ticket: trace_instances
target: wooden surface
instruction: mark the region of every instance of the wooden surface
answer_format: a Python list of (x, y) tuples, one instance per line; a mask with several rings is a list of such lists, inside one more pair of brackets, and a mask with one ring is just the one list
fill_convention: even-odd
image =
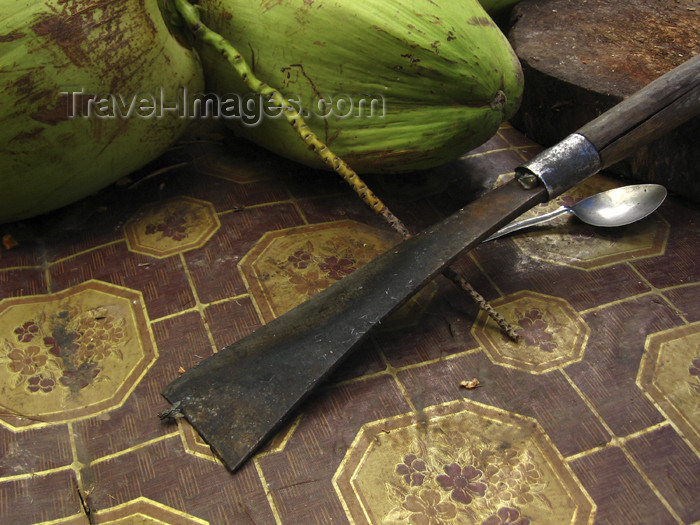
[(633, 155), (636, 150), (669, 133), (696, 116), (700, 118), (700, 54), (693, 57), (664, 75), (655, 79), (638, 91), (630, 95), (612, 109), (577, 130), (592, 142), (600, 156), (602, 168), (606, 168)]
[[(454, 265), (513, 325), (524, 340), (512, 344), (449, 280), (438, 278), (371, 336), (287, 426), (236, 474), (230, 474), (187, 423), (161, 421), (157, 414), (170, 406), (158, 393), (184, 370), (271, 320), (400, 241), (334, 174), (311, 172), (221, 133), (198, 131), (144, 170), (91, 198), (48, 216), (1, 227), (18, 245), (0, 248), (0, 524), (148, 523), (234, 525), (390, 523), (499, 524), (688, 524), (700, 521), (700, 266), (700, 208), (672, 197), (645, 221), (616, 230), (595, 229), (570, 218), (482, 245)], [(485, 146), (438, 170), (399, 177), (376, 177), (366, 181), (413, 231), (422, 230), (510, 176), (515, 166), (541, 150), (539, 146), (506, 124)], [(622, 183), (597, 175), (581, 186), (531, 213), (540, 213)], [(475, 379), (480, 385), (468, 390), (459, 384)]]
[[(700, 52), (700, 2), (696, 0), (621, 0), (588, 0), (584, 2), (569, 2), (565, 0), (523, 0), (513, 11), (509, 38), (524, 67), (525, 79), (525, 93), (520, 111), (512, 121), (515, 126), (543, 145), (552, 145), (647, 84)], [(633, 156), (611, 168), (611, 172), (625, 177), (663, 184), (670, 190), (700, 201), (700, 185), (696, 182), (700, 157), (697, 139), (700, 134), (700, 118), (696, 117), (675, 131), (645, 147), (639, 148)]]

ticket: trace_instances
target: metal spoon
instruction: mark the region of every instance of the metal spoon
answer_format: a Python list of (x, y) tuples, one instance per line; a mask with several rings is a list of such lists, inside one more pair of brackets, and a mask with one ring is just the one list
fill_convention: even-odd
[(642, 219), (656, 210), (665, 199), (667, 192), (663, 186), (655, 184), (641, 184), (616, 188), (590, 196), (576, 203), (572, 206), (563, 206), (551, 212), (525, 220), (512, 222), (501, 229), (484, 241), (489, 241), (518, 230), (549, 221), (557, 217), (567, 214), (573, 214), (585, 223), (595, 226), (614, 227), (626, 225)]

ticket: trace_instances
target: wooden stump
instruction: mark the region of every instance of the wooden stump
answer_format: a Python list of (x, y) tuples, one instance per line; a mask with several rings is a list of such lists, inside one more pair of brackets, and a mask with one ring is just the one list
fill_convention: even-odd
[[(525, 91), (520, 111), (512, 121), (513, 125), (544, 146), (552, 145), (650, 82), (700, 52), (700, 0), (524, 0), (513, 9), (509, 38), (523, 66), (525, 77)], [(633, 156), (608, 169), (610, 173), (626, 178), (662, 184), (672, 192), (700, 202), (700, 118), (696, 117), (667, 135), (638, 150)]]

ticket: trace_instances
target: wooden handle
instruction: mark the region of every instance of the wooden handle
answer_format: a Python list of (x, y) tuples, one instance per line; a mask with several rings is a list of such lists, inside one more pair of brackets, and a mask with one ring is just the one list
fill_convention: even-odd
[(601, 169), (609, 166), (629, 156), (639, 147), (659, 137), (700, 113), (700, 53), (681, 65), (655, 80), (611, 109), (581, 128), (578, 133), (584, 136), (595, 146), (601, 157)]

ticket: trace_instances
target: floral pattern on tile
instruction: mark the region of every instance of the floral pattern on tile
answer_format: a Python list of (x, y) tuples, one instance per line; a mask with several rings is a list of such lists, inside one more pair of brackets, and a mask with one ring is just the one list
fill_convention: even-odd
[(681, 434), (694, 445), (696, 449), (700, 449), (700, 321), (690, 324), (674, 328), (647, 336), (646, 351), (641, 362), (637, 379), (637, 385), (648, 394), (678, 428)]
[(18, 341), (3, 340), (4, 357), (0, 357), (0, 366), (5, 363), (10, 374), (9, 383), (12, 388), (23, 386), (31, 393), (48, 393), (62, 386), (76, 392), (90, 385), (104, 368), (104, 362), (112, 357), (120, 360), (124, 358), (122, 349), (128, 336), (124, 318), (116, 318), (107, 308), (101, 307), (81, 312), (69, 304), (52, 319), (47, 319), (44, 311), (38, 317), (24, 322), (14, 330)]
[(334, 477), (336, 490), (356, 523), (443, 525), (474, 524), (586, 523), (594, 510), (590, 500), (537, 424), (530, 419), (472, 402), (455, 401), (425, 409), (424, 422), (416, 421), (414, 413), (366, 424), (358, 435)]
[(398, 477), (385, 482), (386, 498), (394, 503), (394, 507), (383, 519), (383, 523), (478, 523), (485, 516), (484, 523), (501, 517), (529, 522), (528, 518), (521, 517), (521, 507), (536, 503), (544, 509), (551, 509), (551, 504), (544, 491), (547, 485), (543, 482), (544, 476), (530, 450), (504, 449), (494, 442), (480, 442), (457, 436), (429, 444), (419, 438), (411, 447), (412, 452), (404, 456), (396, 466), (395, 472)]
[(576, 362), (583, 357), (590, 332), (588, 325), (574, 308), (564, 299), (525, 290), (493, 301), (492, 305), (513, 324), (515, 331), (520, 335), (521, 341), (516, 343), (505, 336), (488, 316), (481, 312), (472, 330), (491, 360), (496, 363), (539, 374)]
[(240, 262), (239, 266), (253, 295), (257, 300), (266, 321), (273, 319), (353, 272), (391, 247), (399, 240), (395, 233), (370, 227), (353, 221), (338, 221), (266, 233), (256, 245)]
[(515, 311), (517, 322), (520, 328), (515, 330), (524, 340), (527, 345), (536, 347), (545, 352), (552, 352), (557, 349), (557, 344), (551, 331), (549, 322), (543, 313), (538, 308), (533, 308), (525, 312), (522, 312), (516, 309)]
[(88, 281), (80, 285), (54, 294), (8, 299), (0, 303), (0, 378), (5, 387), (0, 412), (7, 415), (6, 422), (11, 425), (26, 426), (34, 422), (58, 422), (91, 415), (119, 404), (132, 385), (155, 359), (156, 353), (148, 333), (140, 295), (136, 292), (98, 281)]
[(142, 254), (160, 258), (166, 257), (201, 247), (205, 244), (220, 227), (220, 221), (211, 203), (190, 197), (183, 196), (170, 199), (166, 201), (145, 205), (124, 226), (125, 235), (130, 250)]

